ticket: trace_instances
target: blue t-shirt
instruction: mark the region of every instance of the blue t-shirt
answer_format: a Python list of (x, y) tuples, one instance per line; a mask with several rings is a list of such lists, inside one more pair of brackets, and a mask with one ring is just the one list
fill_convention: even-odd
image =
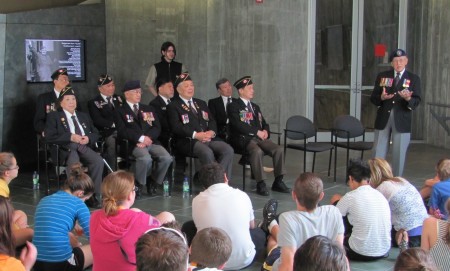
[(436, 183), (433, 187), (431, 197), (429, 202), (430, 206), (433, 210), (438, 209), (440, 210), (441, 214), (445, 215), (444, 216), (443, 219), (447, 219), (448, 215), (445, 206), (446, 201), (449, 199), (450, 195), (450, 177), (449, 179)]
[(59, 191), (54, 194), (43, 198), (39, 203), (36, 209), (33, 243), (36, 247), (38, 252), (37, 260), (47, 262), (61, 262), (70, 258), (73, 250), (70, 244), (69, 233), (73, 228), (77, 220), (80, 225), (83, 229), (85, 235), (89, 239), (89, 228), (90, 214), (89, 210), (83, 201), (79, 198), (63, 191)]

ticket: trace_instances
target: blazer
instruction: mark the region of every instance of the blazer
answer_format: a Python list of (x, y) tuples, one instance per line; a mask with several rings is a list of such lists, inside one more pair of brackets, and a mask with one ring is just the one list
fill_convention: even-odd
[[(227, 140), (229, 136), (229, 131), (228, 122), (227, 124), (228, 117), (223, 100), (221, 96), (218, 97), (213, 99), (208, 100), (208, 106), (215, 120), (216, 120), (218, 132), (218, 136), (227, 141)], [(236, 102), (236, 99), (232, 98), (232, 102)]]
[(163, 146), (166, 148), (168, 147), (168, 142), (171, 135), (170, 125), (169, 124), (167, 110), (167, 105), (163, 99), (158, 95), (148, 104), (153, 107), (159, 120), (161, 127), (161, 133), (159, 139)]
[(259, 106), (251, 101), (251, 103), (254, 113), (254, 115), (251, 111), (247, 106), (242, 99), (237, 99), (228, 105), (228, 113), (230, 129), (230, 143), (238, 152), (242, 152), (245, 148), (248, 143), (252, 138), (256, 137), (259, 130), (266, 130), (270, 136), (270, 128), (263, 116)]
[[(168, 105), (167, 110), (170, 127), (176, 141), (175, 146), (183, 153), (188, 155), (191, 151), (189, 143), (191, 142), (195, 145), (196, 139), (189, 140), (188, 138), (192, 138), (194, 131), (199, 132), (212, 131), (217, 134), (217, 129), (216, 122), (209, 109), (205, 101), (194, 98), (192, 99), (197, 112), (197, 114), (191, 111), (181, 98), (176, 98)], [(221, 140), (216, 137), (211, 140)]]
[(144, 135), (150, 137), (155, 145), (159, 143), (158, 139), (160, 135), (161, 131), (160, 123), (157, 116), (156, 112), (154, 108), (148, 105), (143, 104), (139, 103), (139, 111), (137, 116), (135, 115), (133, 110), (125, 101), (121, 106), (115, 109), (115, 120), (116, 126), (118, 133), (119, 138), (126, 139), (129, 141), (130, 147), (134, 147), (139, 142), (139, 138)]
[(100, 94), (93, 99), (88, 102), (88, 107), (89, 113), (92, 119), (95, 126), (100, 132), (103, 137), (108, 137), (116, 131), (116, 127), (114, 121), (114, 112), (115, 108), (120, 107), (123, 103), (123, 99), (117, 95), (113, 95), (112, 101), (114, 105), (114, 107), (109, 106), (107, 102), (103, 98)]
[[(70, 139), (72, 134), (69, 127), (66, 116), (63, 110), (59, 109), (58, 111), (50, 112), (47, 117), (46, 125), (45, 130), (45, 136), (46, 142), (61, 145), (67, 145), (71, 143)], [(88, 114), (81, 112), (76, 111), (77, 118), (84, 131), (85, 135), (89, 137), (89, 145), (92, 149), (95, 145), (99, 138), (99, 134), (92, 121)]]
[[(370, 98), (371, 102), (378, 107), (375, 123), (375, 129), (382, 130), (385, 128), (392, 110), (394, 110), (394, 116), (395, 126), (400, 133), (411, 133), (411, 122), (412, 116), (411, 112), (421, 103), (421, 93), (420, 78), (416, 75), (405, 70), (397, 86), (394, 85), (394, 70), (390, 70), (379, 73), (376, 79), (374, 89)], [(413, 92), (410, 101), (403, 100), (397, 92), (404, 89), (408, 89)], [(392, 99), (381, 101), (381, 95), (383, 91), (383, 87), (385, 87), (388, 94), (396, 94)]]

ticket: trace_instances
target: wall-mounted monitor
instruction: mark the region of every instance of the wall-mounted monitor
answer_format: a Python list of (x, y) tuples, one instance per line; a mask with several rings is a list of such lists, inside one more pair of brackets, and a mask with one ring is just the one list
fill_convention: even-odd
[(53, 72), (59, 68), (67, 68), (70, 81), (85, 81), (85, 41), (80, 39), (72, 40), (38, 39), (26, 39), (25, 44), (26, 74), (27, 82), (52, 82), (51, 75)]

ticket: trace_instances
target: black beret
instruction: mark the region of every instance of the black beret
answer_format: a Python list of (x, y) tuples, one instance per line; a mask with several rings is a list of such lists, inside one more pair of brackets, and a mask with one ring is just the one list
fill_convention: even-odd
[(188, 80), (192, 81), (192, 80), (188, 72), (184, 72), (182, 73), (178, 76), (177, 76), (175, 81), (174, 84), (175, 89), (180, 83), (186, 81), (190, 81)]
[(236, 81), (233, 85), (238, 89), (240, 89), (246, 87), (248, 85), (252, 85), (253, 83), (251, 77), (252, 76), (244, 76)]
[(99, 76), (97, 83), (98, 87), (105, 85), (113, 81), (113, 78), (107, 74), (103, 74)]
[(123, 88), (123, 92), (129, 91), (130, 90), (137, 89), (141, 88), (140, 83), (140, 81), (138, 80), (131, 80), (126, 82)]
[(64, 96), (70, 95), (74, 95), (75, 97), (75, 92), (71, 86), (69, 85), (67, 85), (60, 93), (59, 97), (58, 98), (59, 102), (60, 101), (62, 100)]
[(61, 68), (53, 72), (53, 74), (51, 76), (52, 80), (55, 80), (59, 77), (57, 76), (64, 75), (68, 75), (67, 70), (66, 68)]
[(389, 58), (389, 62), (392, 62), (395, 57), (407, 56), (406, 52), (402, 49), (398, 49), (394, 50), (390, 55)]

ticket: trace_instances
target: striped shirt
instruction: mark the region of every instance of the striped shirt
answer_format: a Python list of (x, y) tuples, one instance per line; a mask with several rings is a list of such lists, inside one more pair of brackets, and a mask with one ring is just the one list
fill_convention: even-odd
[(359, 254), (366, 256), (376, 257), (384, 255), (389, 251), (391, 244), (391, 221), (389, 204), (384, 196), (379, 192), (368, 185), (363, 185), (354, 190), (347, 193), (340, 199), (336, 206), (344, 217), (346, 215), (350, 223), (353, 226), (351, 235), (349, 239), (349, 245), (351, 249)]
[(446, 270), (450, 270), (450, 245), (446, 243), (445, 238), (446, 233), (448, 232), (449, 222), (442, 220), (437, 220), (438, 235), (436, 244), (430, 249), (430, 254), (434, 260), (438, 268), (443, 271)]
[(54, 194), (43, 198), (39, 203), (36, 209), (33, 243), (36, 247), (38, 251), (37, 260), (45, 262), (61, 262), (70, 258), (72, 254), (72, 247), (71, 247), (68, 233), (72, 230), (76, 221), (80, 224), (87, 238), (89, 238), (89, 228), (90, 214), (89, 210), (83, 201), (75, 196), (63, 191), (59, 191)]

